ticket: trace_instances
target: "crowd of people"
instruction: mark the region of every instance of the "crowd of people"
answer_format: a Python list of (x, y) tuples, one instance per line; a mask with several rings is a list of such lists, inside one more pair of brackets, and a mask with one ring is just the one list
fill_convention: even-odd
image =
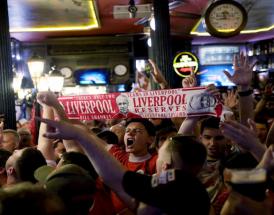
[[(127, 103), (121, 96), (116, 101), (124, 112), (115, 118), (107, 120), (97, 120), (86, 122), (68, 119), (55, 94), (48, 92), (38, 92), (37, 99), (42, 108), (42, 117), (35, 119), (41, 122), (37, 142), (27, 126), (15, 130), (4, 128), (5, 121), (0, 122), (0, 215), (20, 213), (50, 215), (68, 214), (75, 215), (152, 215), (156, 214), (169, 215), (256, 215), (260, 214), (267, 215), (274, 214), (274, 138), (273, 109), (269, 100), (272, 93), (268, 84), (259, 101), (254, 98), (252, 86), (253, 63), (249, 62), (247, 57), (242, 53), (234, 58), (234, 74), (224, 72), (237, 89), (224, 93), (212, 85), (207, 86), (205, 95), (212, 96), (223, 102), (225, 113), (222, 117), (208, 116), (189, 116), (185, 118), (155, 119), (147, 119), (126, 115)], [(167, 82), (153, 61), (150, 61), (153, 69), (152, 74), (153, 80), (163, 89), (168, 87)], [(198, 86), (194, 73), (182, 80), (182, 88), (190, 88)], [(138, 90), (148, 90), (139, 85)]]

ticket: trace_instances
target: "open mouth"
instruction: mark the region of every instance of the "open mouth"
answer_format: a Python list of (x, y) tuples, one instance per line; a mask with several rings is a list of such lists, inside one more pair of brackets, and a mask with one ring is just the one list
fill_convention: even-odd
[(127, 146), (131, 146), (134, 142), (132, 139), (127, 139)]

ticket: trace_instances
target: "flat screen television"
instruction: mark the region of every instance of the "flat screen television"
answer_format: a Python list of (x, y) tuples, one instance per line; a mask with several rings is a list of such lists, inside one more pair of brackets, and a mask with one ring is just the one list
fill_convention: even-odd
[(109, 75), (110, 73), (108, 69), (100, 68), (98, 69), (90, 68), (88, 69), (82, 69), (75, 71), (74, 76), (76, 84), (81, 85), (105, 85), (109, 84)]
[(214, 84), (217, 87), (229, 87), (236, 86), (231, 82), (230, 82), (226, 75), (222, 72), (225, 70), (226, 70), (232, 74), (233, 74), (233, 68), (231, 64), (226, 64), (228, 65), (203, 65), (199, 67), (199, 73), (198, 71), (197, 76), (198, 84), (201, 86), (205, 86), (210, 84)]
[(198, 49), (198, 53), (199, 61), (200, 65), (223, 65), (232, 64), (233, 58), (235, 54), (239, 54), (240, 50), (240, 47), (236, 45), (212, 45), (208, 46), (200, 46)]

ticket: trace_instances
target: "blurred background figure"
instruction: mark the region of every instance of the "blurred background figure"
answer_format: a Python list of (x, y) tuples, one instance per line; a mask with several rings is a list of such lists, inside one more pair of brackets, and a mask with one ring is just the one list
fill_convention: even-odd
[(50, 168), (47, 166), (43, 166), (39, 168), (35, 171), (35, 176), (37, 180), (44, 185), (47, 190), (59, 196), (63, 201), (67, 210), (67, 215), (88, 215), (90, 209), (94, 203), (93, 199), (93, 195), (96, 190), (96, 186), (95, 181), (88, 173), (88, 172), (79, 166), (74, 164), (66, 164), (56, 169)]
[(2, 131), (2, 142), (0, 144), (0, 148), (3, 149), (7, 150), (11, 152), (12, 152), (19, 147), (20, 137), (16, 130), (10, 129), (6, 129)]
[(152, 122), (155, 127), (156, 131), (158, 131), (163, 128), (170, 126), (173, 126), (173, 121), (172, 123), (171, 119), (165, 118), (161, 119), (163, 118), (150, 118), (149, 121)]
[(19, 128), (17, 131), (19, 135), (20, 139), (18, 149), (21, 149), (27, 147), (32, 147), (33, 145), (32, 135), (29, 129), (22, 127), (23, 128)]
[(5, 168), (6, 162), (11, 155), (12, 153), (4, 149), (0, 149), (0, 188), (6, 184), (7, 182), (7, 173)]
[(114, 132), (106, 130), (104, 131), (103, 131), (97, 134), (97, 136), (103, 140), (108, 144), (119, 145), (119, 140), (117, 136)]
[(56, 162), (58, 163), (58, 162), (61, 158), (64, 152), (65, 154), (66, 150), (66, 149), (64, 145), (62, 140), (61, 139), (57, 139), (53, 141), (53, 143), (55, 158)]
[(169, 138), (174, 136), (177, 135), (177, 131), (178, 132), (176, 128), (172, 126), (167, 126), (169, 127), (165, 127), (157, 131), (156, 134), (155, 142), (152, 144), (151, 148), (157, 151), (159, 150), (162, 145), (163, 145), (165, 141), (169, 139)]

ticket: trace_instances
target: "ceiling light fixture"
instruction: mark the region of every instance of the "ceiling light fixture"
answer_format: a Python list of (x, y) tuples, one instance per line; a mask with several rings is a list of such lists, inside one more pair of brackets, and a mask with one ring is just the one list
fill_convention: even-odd
[(61, 31), (88, 30), (92, 29), (97, 28), (101, 25), (99, 25), (99, 21), (97, 18), (95, 8), (94, 1), (87, 1), (89, 10), (89, 15), (90, 19), (88, 23), (84, 24), (74, 25), (64, 25), (56, 27), (49, 26), (29, 27), (11, 27), (10, 30), (11, 33), (20, 32), (46, 32), (57, 31)]
[(150, 47), (152, 47), (152, 41), (150, 36), (147, 40), (147, 45)]
[(156, 30), (156, 25), (154, 15), (152, 15), (149, 23), (150, 24), (150, 28), (154, 31)]

